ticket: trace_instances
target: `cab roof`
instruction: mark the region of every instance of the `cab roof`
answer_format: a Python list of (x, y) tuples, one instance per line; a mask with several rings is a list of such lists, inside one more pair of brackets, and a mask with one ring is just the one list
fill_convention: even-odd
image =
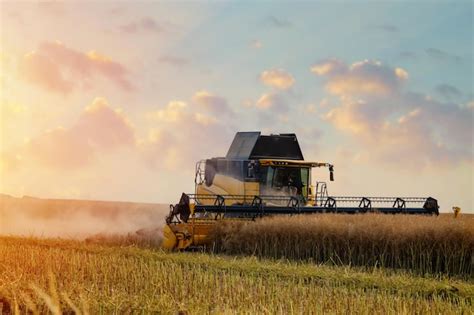
[(261, 135), (261, 132), (237, 132), (227, 154), (225, 159), (249, 160), (256, 159), (267, 159), (296, 160), (303, 161), (304, 159), (302, 152), (295, 134), (289, 133), (265, 135)]

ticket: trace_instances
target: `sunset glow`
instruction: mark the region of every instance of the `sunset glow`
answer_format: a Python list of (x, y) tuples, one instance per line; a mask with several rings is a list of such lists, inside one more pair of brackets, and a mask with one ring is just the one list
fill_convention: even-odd
[[(236, 131), (261, 131), (265, 133), (295, 132), (300, 140), (305, 159), (335, 164), (336, 181), (329, 184), (329, 191), (334, 195), (432, 196), (438, 199), (443, 212), (451, 211), (452, 206), (460, 206), (465, 213), (474, 211), (474, 176), (473, 5), (469, 2), (453, 4), (436, 2), (396, 3), (353, 2), (348, 4), (327, 2), (271, 3), (123, 2), (13, 2), (1, 2), (0, 107), (0, 193), (21, 196), (166, 203), (177, 202), (181, 192), (193, 192), (195, 163), (200, 159), (225, 155)], [(326, 171), (315, 173), (318, 180), (329, 181)]]

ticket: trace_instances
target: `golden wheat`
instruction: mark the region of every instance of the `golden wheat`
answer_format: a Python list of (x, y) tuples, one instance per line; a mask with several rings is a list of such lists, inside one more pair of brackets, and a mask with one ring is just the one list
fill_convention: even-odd
[(375, 266), (406, 269), (419, 273), (441, 274), (472, 276), (474, 247), (474, 216), (466, 216), (462, 219), (454, 219), (449, 216), (432, 217), (397, 215), (379, 215), (375, 214), (355, 215), (326, 214), (319, 215), (267, 218), (248, 223), (242, 222), (234, 222), (218, 225), (215, 232), (215, 251), (230, 254), (254, 255), (262, 257), (283, 258), (303, 260), (340, 265)]
[(472, 308), (473, 284), (467, 281), (451, 279), (438, 280), (433, 278), (391, 273), (381, 270), (364, 272), (351, 268), (331, 267), (300, 263), (263, 261), (252, 258), (237, 258), (191, 253), (167, 253), (157, 250), (129, 247), (109, 246), (75, 241), (8, 238), (0, 238), (0, 306), (4, 313), (47, 313), (120, 314), (124, 313), (197, 314), (299, 314), (303, 313), (360, 314), (446, 314), (469, 313)]

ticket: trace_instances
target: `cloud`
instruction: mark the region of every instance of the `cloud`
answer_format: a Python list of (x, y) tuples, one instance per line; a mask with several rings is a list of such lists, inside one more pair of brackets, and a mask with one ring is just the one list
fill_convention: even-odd
[(85, 107), (75, 124), (68, 128), (59, 127), (46, 131), (40, 135), (26, 142), (24, 146), (17, 151), (23, 160), (35, 162), (53, 169), (74, 169), (86, 166), (92, 161), (96, 155), (102, 152), (107, 152), (122, 147), (132, 147), (135, 143), (134, 129), (126, 117), (118, 110), (111, 108), (105, 99), (101, 98), (96, 98), (89, 106)]
[(42, 42), (37, 50), (25, 55), (19, 63), (19, 74), (24, 80), (48, 90), (65, 94), (69, 93), (79, 86), (86, 88), (91, 85), (91, 81), (98, 75), (104, 77), (119, 87), (125, 90), (133, 90), (133, 87), (127, 78), (129, 74), (128, 70), (121, 64), (112, 60), (108, 57), (95, 51), (84, 53), (70, 48), (59, 42)]
[(460, 90), (453, 86), (448, 84), (440, 84), (435, 87), (435, 91), (441, 96), (447, 100), (450, 100), (457, 99), (463, 95), (463, 94)]
[(74, 83), (64, 78), (59, 65), (49, 57), (44, 55), (38, 54), (37, 52), (33, 52), (26, 55), (25, 56), (20, 66), (20, 73), (23, 79), (29, 82), (37, 85), (45, 89), (66, 94), (72, 91)]
[(123, 15), (126, 11), (126, 8), (121, 6), (117, 6), (110, 9), (109, 12), (112, 16), (119, 16)]
[(349, 66), (335, 59), (329, 59), (316, 64), (311, 67), (312, 72), (320, 76), (324, 76), (330, 78), (327, 82), (325, 87), (328, 92), (334, 95), (361, 95), (368, 94), (387, 95), (393, 93), (399, 89), (401, 85), (408, 77), (408, 72), (402, 68), (398, 68), (393, 69), (387, 66), (383, 65), (379, 61), (367, 60), (356, 62)]
[(2, 126), (5, 126), (10, 122), (15, 120), (15, 118), (19, 117), (28, 112), (28, 107), (22, 104), (5, 101), (2, 101), (0, 107), (0, 122)]
[(429, 48), (424, 51), (428, 54), (427, 55), (434, 59), (441, 61), (444, 61), (456, 63), (460, 63), (463, 59), (459, 56), (440, 50), (436, 48)]
[(149, 113), (149, 116), (161, 122), (177, 122), (184, 121), (186, 117), (184, 117), (185, 112), (184, 109), (188, 106), (186, 102), (180, 101), (170, 101), (164, 109), (159, 110)]
[(256, 39), (251, 41), (250, 46), (256, 49), (261, 49), (263, 46), (263, 44), (261, 40)]
[(358, 135), (369, 132), (368, 128), (369, 129), (371, 125), (370, 117), (366, 117), (362, 111), (364, 103), (360, 101), (346, 101), (340, 106), (336, 107), (325, 114), (324, 118), (332, 123), (337, 128), (341, 130), (348, 131), (354, 135)]
[(10, 153), (11, 152), (0, 151), (0, 176), (4, 176), (3, 175), (8, 173), (13, 172), (18, 169), (18, 168), (21, 163), (21, 157), (17, 155)]
[(37, 162), (43, 166), (51, 168), (66, 169), (82, 167), (88, 164), (92, 159), (94, 151), (92, 147), (77, 133), (71, 130), (61, 127), (60, 127), (47, 131), (27, 143), (24, 151), (26, 155), (30, 156)]
[(153, 18), (149, 17), (144, 17), (136, 21), (134, 21), (124, 25), (120, 26), (120, 30), (123, 32), (131, 34), (135, 34), (139, 32), (158, 33), (163, 31), (163, 29)]
[(404, 84), (408, 79), (408, 73), (400, 68), (386, 66), (378, 62), (364, 61), (347, 66), (346, 71), (334, 74), (330, 71), (325, 72), (326, 87), (327, 93), (339, 99), (339, 104), (331, 108), (322, 117), (337, 129), (346, 133), (359, 143), (371, 158), (381, 162), (399, 164), (402, 158), (404, 166), (411, 168), (435, 167), (473, 161), (472, 135), (474, 110), (470, 107), (440, 102), (421, 94), (405, 91)]
[(148, 138), (140, 141), (139, 147), (148, 165), (154, 167), (164, 167), (168, 169), (189, 169), (199, 159), (225, 154), (225, 148), (231, 140), (234, 130), (231, 118), (224, 120), (217, 116), (222, 110), (221, 106), (227, 103), (220, 97), (202, 91), (196, 93), (192, 100), (195, 106), (190, 106), (186, 101), (170, 101), (164, 108), (148, 113), (155, 126), (149, 130)]
[(65, 14), (67, 5), (66, 3), (60, 1), (46, 2), (41, 1), (41, 2), (36, 3), (37, 8), (42, 11), (49, 14), (54, 15), (61, 14)]
[(91, 104), (85, 108), (79, 120), (74, 128), (76, 132), (80, 133), (82, 137), (87, 138), (90, 145), (101, 148), (109, 149), (122, 146), (122, 145), (129, 146), (134, 145), (134, 131), (132, 126), (127, 117), (120, 110), (111, 108), (106, 99), (102, 98), (96, 98)]
[(403, 51), (399, 53), (400, 58), (412, 60), (417, 60), (418, 58), (418, 54), (412, 51)]
[(168, 55), (164, 55), (159, 58), (159, 62), (175, 66), (182, 66), (187, 65), (191, 62), (188, 59), (180, 57)]
[(222, 115), (232, 116), (234, 113), (228, 104), (226, 99), (222, 97), (212, 94), (204, 90), (195, 93), (191, 100), (199, 107), (199, 110), (209, 114), (215, 115), (221, 118)]
[(259, 98), (254, 104), (253, 109), (256, 110), (255, 116), (257, 120), (258, 129), (263, 130), (270, 131), (268, 130), (277, 131), (275, 123), (288, 123), (290, 118), (289, 117), (289, 108), (288, 103), (286, 98), (283, 94), (279, 93), (263, 93)]
[(285, 113), (287, 112), (289, 108), (287, 104), (286, 100), (281, 94), (273, 93), (265, 93), (259, 98), (255, 104), (256, 108), (262, 111), (268, 111), (280, 113)]
[(305, 113), (312, 114), (316, 114), (318, 112), (318, 108), (317, 107), (315, 104), (307, 104), (304, 108)]
[(326, 59), (317, 63), (310, 68), (311, 72), (312, 72), (317, 75), (321, 76), (326, 75), (332, 75), (345, 72), (347, 71), (347, 66), (341, 61), (337, 59)]
[(285, 19), (274, 16), (268, 16), (265, 21), (268, 25), (279, 28), (288, 28), (293, 26), (293, 24), (289, 21)]
[(281, 90), (286, 90), (290, 88), (295, 82), (293, 76), (284, 70), (280, 69), (273, 69), (264, 71), (260, 74), (260, 78), (261, 82), (268, 86), (274, 87)]

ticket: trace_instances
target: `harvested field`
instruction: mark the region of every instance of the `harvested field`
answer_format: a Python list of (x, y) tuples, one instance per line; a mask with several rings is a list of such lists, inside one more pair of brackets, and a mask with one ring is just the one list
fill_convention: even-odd
[(214, 313), (237, 314), (245, 313), (274, 314), (286, 314), (306, 312), (340, 314), (352, 313), (357, 314), (419, 314), (423, 313), (444, 314), (468, 313), (472, 310), (473, 282), (458, 279), (422, 277), (375, 268), (369, 272), (355, 268), (322, 266), (313, 264), (230, 257), (196, 253), (166, 253), (161, 251), (127, 246), (108, 246), (69, 240), (55, 240), (3, 237), (0, 241), (0, 306), (5, 314), (20, 312), (44, 313), (79, 312), (86, 314), (135, 313), (193, 314)]
[[(32, 220), (25, 221), (55, 227), (54, 233), (66, 238), (71, 235), (62, 231), (82, 232), (75, 240), (14, 237), (0, 237), (0, 309), (4, 314), (27, 313), (149, 313), (158, 312), (167, 314), (240, 313), (288, 314), (306, 312), (342, 314), (347, 312), (369, 314), (400, 314), (429, 313), (446, 314), (469, 313), (472, 309), (474, 286), (472, 281), (473, 229), (474, 216), (463, 215), (457, 221), (448, 215), (433, 217), (375, 215), (323, 215), (268, 218), (251, 222), (236, 222), (220, 225), (213, 236), (221, 238), (213, 247), (216, 253), (170, 253), (159, 250), (163, 211), (156, 211), (156, 205), (117, 203), (10, 199), (10, 207), (2, 207), (3, 218), (15, 219), (16, 209)], [(70, 217), (100, 220), (81, 230), (73, 230), (75, 221)], [(105, 228), (100, 231), (93, 230), (97, 226)], [(119, 226), (128, 219), (128, 225)], [(2, 225), (9, 228), (16, 225)]]

